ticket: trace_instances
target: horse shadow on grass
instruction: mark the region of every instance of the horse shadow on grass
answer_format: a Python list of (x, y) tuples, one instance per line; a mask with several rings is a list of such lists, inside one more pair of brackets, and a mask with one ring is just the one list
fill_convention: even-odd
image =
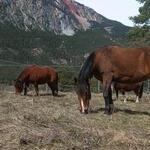
[[(129, 99), (128, 97), (127, 102), (135, 103), (136, 100), (133, 99)], [(118, 99), (114, 99), (112, 100), (116, 102), (119, 101), (124, 102), (124, 99), (120, 99), (116, 100)]]
[[(42, 94), (38, 94), (41, 96), (54, 96), (50, 93), (44, 93)], [(53, 97), (65, 97), (67, 95), (65, 94), (59, 94), (55, 96)]]
[[(115, 108), (114, 113), (122, 112), (132, 115), (145, 115), (150, 116), (150, 113), (146, 111), (135, 111), (128, 109), (123, 109)], [(104, 112), (105, 109), (103, 108), (95, 108), (97, 109), (90, 110), (89, 113), (98, 113), (102, 111)]]
[[(41, 96), (41, 97), (48, 96), (54, 96), (50, 93), (42, 93), (38, 95), (39, 96), (32, 94), (27, 94), (26, 96), (32, 97), (36, 97)], [(65, 94), (58, 94), (58, 95), (54, 97), (65, 97), (67, 95)]]
[(116, 114), (118, 112), (122, 112), (132, 115), (145, 115), (150, 116), (150, 113), (146, 111), (136, 111), (128, 109), (122, 109), (116, 108), (115, 110)]
[(88, 112), (92, 114), (94, 113), (98, 113), (105, 110), (104, 108), (95, 108), (97, 109), (92, 109)]

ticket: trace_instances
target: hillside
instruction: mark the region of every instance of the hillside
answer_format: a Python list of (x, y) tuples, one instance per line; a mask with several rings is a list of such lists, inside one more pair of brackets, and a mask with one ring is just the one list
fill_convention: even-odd
[(110, 20), (99, 14), (94, 11), (94, 10), (76, 2), (71, 0), (30, 0), (32, 1), (18, 0), (14, 1), (12, 0), (1, 0), (0, 5), (0, 59), (15, 61), (23, 63), (50, 64), (82, 64), (84, 55), (92, 51), (97, 47), (104, 45), (113, 44), (126, 44), (125, 37), (129, 29), (129, 28), (118, 22)]
[(119, 25), (121, 27), (125, 30), (127, 27), (117, 22), (110, 20), (99, 14), (92, 9), (81, 4), (73, 0), (32, 0), (28, 1), (24, 0), (1, 0), (0, 3), (0, 23), (3, 24), (11, 23), (14, 26), (18, 28), (26, 31), (37, 30), (48, 31), (52, 31), (56, 33), (54, 34), (60, 34), (71, 35), (75, 34), (77, 30), (82, 30), (86, 31), (87, 29), (91, 29), (97, 26), (99, 26), (104, 29), (109, 33), (115, 31), (115, 27)]

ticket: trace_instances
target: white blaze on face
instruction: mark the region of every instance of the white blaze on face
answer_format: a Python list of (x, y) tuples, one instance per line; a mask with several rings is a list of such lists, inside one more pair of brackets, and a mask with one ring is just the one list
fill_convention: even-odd
[(80, 102), (81, 104), (81, 112), (84, 113), (84, 105), (82, 97)]

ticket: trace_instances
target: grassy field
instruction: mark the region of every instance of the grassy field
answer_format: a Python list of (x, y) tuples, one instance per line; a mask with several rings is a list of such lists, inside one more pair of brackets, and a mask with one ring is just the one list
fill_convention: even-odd
[(59, 93), (59, 97), (53, 97), (49, 95), (34, 96), (34, 93), (28, 93), (32, 95), (24, 96), (17, 96), (13, 93), (5, 92), (0, 92), (0, 149), (5, 150), (128, 150), (150, 150), (150, 104), (149, 97), (144, 94), (143, 101), (136, 105), (133, 100), (132, 102), (133, 97), (131, 94), (130, 99), (125, 105), (122, 101), (115, 101), (115, 105), (116, 111), (112, 116), (108, 116), (104, 114), (103, 115), (104, 101), (101, 94), (92, 94), (91, 107), (91, 112), (87, 115), (83, 115), (79, 113), (79, 107), (77, 98), (74, 92)]

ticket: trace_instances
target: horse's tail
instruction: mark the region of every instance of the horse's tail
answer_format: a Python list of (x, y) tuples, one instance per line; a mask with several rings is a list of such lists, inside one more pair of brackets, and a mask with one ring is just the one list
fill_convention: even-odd
[(140, 86), (139, 94), (139, 98), (142, 98), (143, 93), (144, 83), (142, 82)]

